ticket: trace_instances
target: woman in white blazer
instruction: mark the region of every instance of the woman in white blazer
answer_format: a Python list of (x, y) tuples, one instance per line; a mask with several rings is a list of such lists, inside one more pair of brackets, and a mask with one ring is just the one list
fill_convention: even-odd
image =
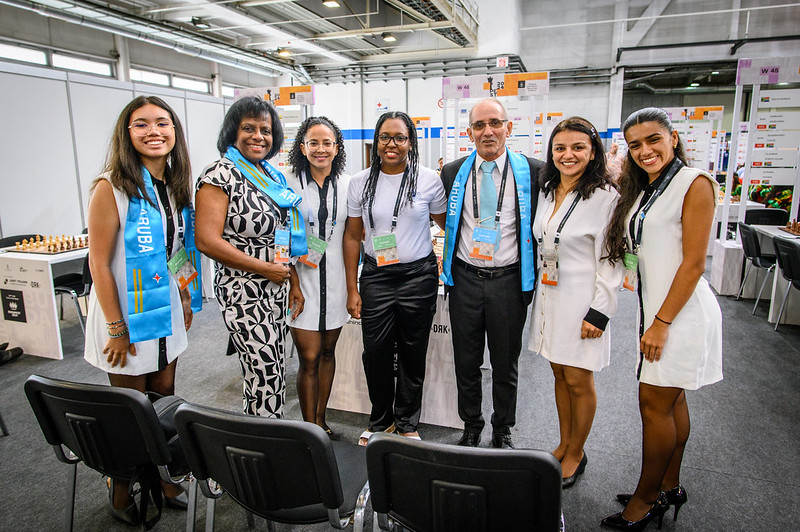
[(605, 233), (619, 195), (607, 171), (603, 145), (593, 125), (581, 117), (571, 117), (559, 123), (551, 135), (545, 169), (540, 176), (540, 197), (532, 231), (538, 244), (537, 258), (540, 272), (532, 318), (530, 348), (549, 360), (555, 379), (555, 398), (559, 421), (560, 443), (552, 453), (562, 464), (562, 488), (571, 487), (586, 467), (587, 459), (583, 447), (592, 426), (597, 403), (593, 373), (610, 364), (610, 338), (605, 329), (617, 306), (617, 292), (623, 276), (620, 261), (609, 261)]

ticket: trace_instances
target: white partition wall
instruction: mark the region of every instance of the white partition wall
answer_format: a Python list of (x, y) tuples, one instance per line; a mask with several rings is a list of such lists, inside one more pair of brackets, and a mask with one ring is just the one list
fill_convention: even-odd
[(124, 106), (136, 95), (157, 95), (172, 107), (184, 126), (194, 177), (208, 164), (219, 157), (216, 147), (216, 140), (225, 110), (225, 100), (206, 95), (145, 84), (124, 82), (93, 76), (0, 62), (0, 123), (5, 124), (0, 133), (0, 188), (3, 200), (0, 204), (0, 236), (37, 232), (45, 234), (79, 234), (86, 225), (86, 213), (91, 183), (103, 168), (114, 124)]

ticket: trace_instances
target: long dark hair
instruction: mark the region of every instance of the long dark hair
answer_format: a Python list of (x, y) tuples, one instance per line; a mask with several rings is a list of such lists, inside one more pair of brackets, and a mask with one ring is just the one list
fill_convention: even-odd
[[(644, 188), (649, 184), (649, 178), (647, 172), (634, 162), (629, 150), (622, 164), (621, 174), (618, 183), (621, 196), (613, 214), (608, 231), (607, 246), (609, 257), (613, 260), (621, 260), (626, 252), (625, 229), (625, 220), (636, 199)], [(675, 130), (667, 112), (660, 108), (651, 107), (641, 109), (628, 116), (622, 127), (623, 135), (633, 126), (649, 122), (655, 122), (672, 134)], [(675, 157), (684, 163), (688, 164), (684, 146), (679, 136), (678, 142), (674, 150)]]
[[(128, 198), (143, 198), (155, 206), (154, 198), (148, 196), (142, 174), (142, 161), (131, 140), (129, 128), (131, 115), (137, 110), (145, 105), (152, 104), (166, 111), (174, 125), (175, 141), (174, 147), (168, 155), (164, 178), (166, 184), (170, 186), (179, 210), (191, 205), (192, 195), (192, 179), (189, 155), (181, 122), (170, 106), (163, 100), (155, 96), (138, 96), (123, 109), (115, 125), (103, 173), (108, 174), (109, 180), (114, 187), (123, 191)], [(96, 179), (91, 189), (97, 184)]]
[(383, 114), (378, 120), (375, 127), (371, 155), (371, 162), (370, 173), (365, 183), (362, 205), (370, 205), (374, 200), (375, 192), (381, 168), (381, 162), (378, 152), (378, 139), (382, 125), (389, 119), (399, 119), (403, 121), (408, 131), (409, 152), (407, 158), (409, 177), (403, 189), (399, 192), (401, 196), (405, 192), (404, 202), (412, 203), (416, 188), (419, 165), (419, 156), (418, 143), (415, 124), (407, 114), (399, 111), (391, 111)]
[(555, 165), (552, 152), (554, 140), (557, 133), (567, 130), (583, 133), (589, 137), (591, 146), (594, 152), (594, 158), (590, 160), (575, 186), (575, 190), (584, 200), (589, 198), (595, 189), (606, 187), (611, 188), (615, 186), (609, 175), (606, 164), (604, 147), (594, 126), (588, 121), (582, 117), (574, 116), (561, 121), (552, 131), (549, 142), (545, 169), (540, 175), (539, 179), (541, 188), (545, 195), (554, 194), (556, 189), (561, 182), (560, 173)]
[(217, 142), (217, 148), (220, 154), (224, 154), (231, 145), (235, 144), (241, 122), (244, 118), (260, 118), (264, 116), (269, 116), (271, 121), (272, 141), (271, 147), (264, 159), (269, 160), (279, 153), (284, 141), (283, 128), (277, 112), (272, 103), (257, 96), (247, 96), (235, 101), (226, 114), (221, 127)]
[(308, 130), (317, 125), (322, 125), (328, 128), (333, 132), (338, 151), (332, 162), (331, 173), (332, 178), (338, 177), (344, 171), (346, 160), (343, 135), (340, 129), (331, 120), (324, 116), (317, 117), (309, 117), (300, 125), (296, 134), (295, 140), (288, 155), (288, 163), (291, 168), (293, 173), (300, 179), (303, 173), (308, 174), (310, 171), (310, 164), (307, 156), (303, 154), (301, 148)]

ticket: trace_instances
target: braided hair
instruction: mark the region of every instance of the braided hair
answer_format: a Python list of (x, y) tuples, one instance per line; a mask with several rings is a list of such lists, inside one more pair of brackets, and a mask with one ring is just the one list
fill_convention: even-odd
[(398, 193), (405, 196), (403, 202), (411, 203), (416, 192), (417, 179), (419, 168), (419, 156), (418, 143), (415, 125), (407, 113), (396, 111), (391, 111), (383, 114), (378, 120), (375, 127), (371, 155), (372, 162), (369, 175), (365, 182), (362, 205), (369, 206), (374, 202), (377, 184), (382, 164), (378, 152), (379, 134), (382, 126), (388, 119), (399, 119), (405, 124), (408, 134), (409, 151), (407, 161), (408, 178), (403, 188)]

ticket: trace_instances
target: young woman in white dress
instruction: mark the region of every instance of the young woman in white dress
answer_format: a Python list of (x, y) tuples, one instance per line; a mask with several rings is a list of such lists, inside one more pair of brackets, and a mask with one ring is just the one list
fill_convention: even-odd
[(581, 117), (571, 117), (559, 123), (551, 134), (545, 170), (540, 176), (540, 194), (532, 232), (538, 244), (537, 256), (540, 276), (536, 292), (532, 322), (530, 348), (549, 360), (555, 379), (555, 398), (559, 421), (560, 441), (553, 454), (562, 464), (562, 488), (571, 487), (585, 468), (587, 460), (583, 447), (592, 426), (597, 403), (593, 373), (610, 364), (610, 337), (604, 330), (616, 309), (618, 289), (622, 279), (621, 263), (608, 260), (605, 233), (619, 196), (607, 172), (603, 145), (593, 125)]
[(304, 197), (301, 205), (306, 225), (306, 234), (310, 244), (310, 254), (295, 263), (299, 284), (305, 300), (304, 311), (289, 323), (290, 331), (298, 352), (299, 362), (296, 384), (303, 420), (320, 425), (333, 438), (333, 433), (326, 423), (325, 414), (335, 372), (335, 349), (342, 327), (349, 318), (346, 307), (347, 296), (342, 245), (342, 241), (347, 215), (347, 196), (350, 176), (343, 173), (346, 160), (343, 137), (339, 128), (328, 117), (310, 117), (300, 125), (287, 159), (293, 174), (286, 177), (288, 186)]
[(722, 347), (721, 314), (715, 297), (702, 275), (705, 269), (707, 244), (715, 212), (718, 185), (705, 171), (687, 167), (685, 153), (678, 134), (665, 111), (657, 108), (645, 108), (630, 115), (622, 126), (629, 149), (619, 183), (621, 195), (608, 234), (614, 258), (625, 260), (625, 285), (637, 291), (640, 303), (637, 372), (643, 434), (642, 469), (635, 493), (616, 496), (626, 506), (624, 510), (603, 520), (601, 525), (616, 529), (637, 530), (644, 528), (651, 519), (661, 519), (670, 505), (675, 507), (674, 519), (687, 499), (686, 490), (680, 485), (680, 467), (690, 428), (689, 414), (685, 390), (694, 390), (722, 379)]

